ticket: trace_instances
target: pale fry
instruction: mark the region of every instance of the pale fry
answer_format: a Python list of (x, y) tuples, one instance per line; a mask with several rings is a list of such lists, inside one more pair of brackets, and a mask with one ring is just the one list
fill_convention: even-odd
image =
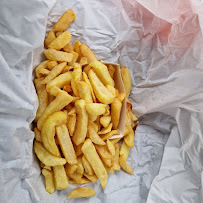
[(71, 62), (68, 63), (69, 66), (74, 66), (74, 65), (76, 62), (78, 58), (78, 53), (73, 51), (69, 52), (72, 54), (73, 54), (73, 58)]
[(113, 146), (115, 146), (115, 151), (114, 162), (113, 169), (116, 170), (120, 170), (119, 157), (119, 144), (117, 143)]
[(56, 126), (57, 138), (58, 140), (62, 151), (64, 156), (66, 159), (66, 160), (69, 164), (73, 165), (78, 163), (76, 155), (74, 150), (73, 145), (70, 138), (68, 130), (66, 126), (66, 125), (62, 124), (64, 125), (61, 125), (57, 127)]
[(72, 102), (73, 98), (69, 94), (64, 91), (62, 92), (60, 92), (57, 96), (47, 107), (43, 112), (41, 116), (38, 120), (37, 125), (37, 126), (40, 131), (44, 122), (47, 118), (49, 116), (55, 112), (60, 111), (62, 109), (71, 102)]
[(41, 137), (41, 133), (35, 126), (34, 131), (35, 135), (35, 139), (40, 142), (42, 142)]
[(72, 10), (68, 9), (62, 16), (54, 26), (53, 29), (56, 31), (63, 31), (75, 20), (76, 16), (74, 12)]
[(68, 119), (67, 126), (71, 137), (72, 136), (73, 136), (75, 130), (76, 122), (76, 114), (74, 113), (72, 114), (68, 117)]
[(46, 108), (48, 105), (48, 95), (46, 91), (46, 86), (41, 83), (42, 79), (43, 80), (42, 78), (37, 78), (39, 79), (35, 79), (35, 86), (37, 91), (39, 103), (39, 106), (37, 110), (35, 121), (38, 121), (39, 117), (41, 116), (43, 112)]
[(99, 156), (96, 151), (95, 147), (92, 143), (90, 139), (87, 139), (84, 143), (82, 147), (82, 151), (85, 156), (92, 167), (95, 173), (99, 179), (101, 183), (103, 189), (104, 188), (105, 188), (107, 181), (107, 173), (105, 168)]
[(41, 143), (37, 141), (35, 141), (34, 144), (34, 150), (39, 160), (44, 164), (48, 166), (52, 166), (63, 165), (67, 162), (66, 161), (64, 158), (60, 158), (53, 155), (46, 150), (42, 144), (43, 143)]
[(65, 189), (69, 187), (68, 180), (64, 167), (65, 166), (54, 166), (53, 169), (54, 176), (54, 180), (55, 186), (57, 190), (61, 190)]
[(56, 39), (55, 33), (51, 30), (48, 34), (48, 35), (45, 40), (44, 43), (47, 48), (48, 46), (52, 41)]
[(66, 65), (66, 63), (64, 62), (62, 63), (61, 63), (55, 66), (45, 78), (45, 79), (40, 83), (45, 84), (57, 77), (61, 72)]
[(78, 166), (76, 170), (77, 173), (81, 175), (83, 175), (84, 171), (84, 168), (82, 164), (82, 158), (80, 157), (78, 157), (78, 162), (77, 166)]
[(112, 131), (104, 135), (99, 136), (103, 139), (101, 140), (104, 140), (111, 138), (113, 135), (120, 135), (120, 132), (117, 130), (112, 130)]
[(79, 47), (81, 54), (83, 57), (86, 57), (89, 63), (95, 61), (99, 60), (97, 58), (91, 49), (85, 44), (81, 44)]
[(54, 49), (48, 49), (44, 51), (44, 53), (47, 59), (55, 61), (67, 62), (71, 62), (73, 58), (73, 54), (61, 51), (58, 51)]
[(91, 92), (91, 91), (88, 84), (86, 82), (82, 81), (76, 81), (76, 84), (78, 92), (80, 98), (85, 100), (87, 104), (92, 103), (93, 103)]
[(92, 104), (87, 104), (86, 107), (87, 112), (92, 115), (98, 116), (104, 114), (106, 110), (106, 106), (105, 104), (97, 103), (90, 103)]
[(84, 155), (82, 158), (82, 162), (85, 172), (89, 175), (93, 175), (94, 173), (93, 169), (92, 168), (92, 167), (88, 161), (85, 157)]
[(47, 65), (47, 67), (50, 71), (51, 70), (58, 64), (57, 61), (49, 61)]
[(107, 145), (108, 149), (112, 155), (113, 156), (115, 156), (115, 148), (113, 144), (108, 140), (110, 139), (107, 139)]
[(68, 199), (73, 198), (89, 197), (90, 197), (96, 194), (96, 193), (93, 189), (89, 188), (81, 187), (79, 188), (78, 188), (74, 190), (69, 194)]
[(42, 169), (42, 174), (44, 175), (45, 179), (45, 181), (46, 191), (50, 193), (51, 194), (54, 192), (55, 188), (54, 181), (53, 172), (49, 170), (45, 169)]
[(89, 63), (88, 62), (88, 61), (86, 57), (82, 57), (80, 60), (80, 62), (79, 62), (81, 65)]
[(41, 75), (47, 75), (51, 72), (49, 70), (42, 68), (40, 70), (39, 68), (38, 74)]
[(107, 173), (113, 174), (114, 168), (113, 170), (113, 166), (111, 167), (107, 167), (106, 165), (105, 169), (106, 168)]
[(98, 178), (95, 174), (91, 175), (90, 175), (85, 172), (84, 171), (84, 176), (88, 178), (91, 182), (95, 182), (99, 179)]
[(36, 74), (37, 78), (40, 78), (42, 75), (42, 73), (40, 73), (41, 68), (42, 69), (46, 69), (48, 65), (49, 60), (45, 60), (47, 61), (44, 61), (37, 66), (35, 72), (36, 70)]
[(66, 31), (62, 33), (54, 40), (48, 45), (48, 48), (50, 48), (54, 49), (59, 50), (61, 49), (69, 43), (71, 39), (71, 34), (69, 30)]
[(121, 101), (117, 98), (115, 98), (115, 99), (111, 104), (111, 117), (113, 125), (113, 129), (116, 130), (118, 127), (120, 116), (121, 109), (122, 105)]
[(111, 92), (107, 89), (99, 79), (95, 73), (91, 68), (88, 73), (88, 76), (90, 80), (92, 86), (95, 94), (99, 101), (105, 104), (109, 104), (113, 102), (114, 98), (114, 97)]
[(104, 134), (106, 134), (110, 132), (112, 128), (112, 123), (110, 123), (109, 126), (108, 125), (105, 129), (104, 127), (100, 132), (98, 132), (99, 135)]
[(67, 52), (69, 52), (73, 51), (73, 47), (70, 42), (65, 46), (64, 45), (63, 50)]
[(62, 74), (70, 71), (73, 70), (73, 67), (68, 65), (66, 65), (62, 71), (61, 74), (62, 72)]
[(106, 144), (100, 137), (92, 126), (93, 125), (88, 125), (88, 131), (89, 137), (93, 143), (100, 145), (105, 145)]
[(119, 156), (123, 155), (124, 159), (127, 159), (129, 155), (130, 151), (130, 147), (127, 145), (125, 141), (123, 141), (121, 146), (119, 154), (121, 155)]
[(101, 116), (98, 116), (94, 123), (96, 124), (98, 129), (97, 129), (96, 133), (97, 132), (101, 130), (100, 117)]
[(119, 71), (121, 71), (121, 75), (123, 80), (124, 85), (126, 94), (126, 97), (129, 97), (129, 95), (132, 89), (131, 81), (131, 77), (129, 69), (125, 66), (126, 67), (124, 67)]
[(111, 121), (111, 116), (103, 116), (100, 118), (100, 122), (104, 128), (108, 126), (109, 126), (109, 125)]
[(83, 143), (86, 137), (88, 121), (88, 115), (86, 109), (86, 103), (83, 99), (76, 101), (75, 104), (77, 116), (76, 126), (74, 134), (72, 138), (72, 139), (76, 145)]
[(76, 69), (75, 71), (74, 69), (71, 80), (71, 85), (73, 92), (76, 96), (79, 96), (78, 89), (77, 88), (76, 81), (78, 81), (82, 79), (82, 69)]
[(70, 175), (74, 173), (75, 172), (76, 172), (78, 166), (76, 165), (71, 165), (67, 163), (65, 166), (65, 169), (66, 173)]

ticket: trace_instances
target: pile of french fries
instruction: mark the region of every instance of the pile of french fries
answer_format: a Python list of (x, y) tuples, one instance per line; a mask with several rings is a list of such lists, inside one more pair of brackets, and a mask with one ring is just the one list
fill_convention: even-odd
[[(134, 147), (134, 131), (138, 123), (134, 124), (137, 119), (132, 113), (132, 105), (128, 99), (131, 89), (131, 80), (130, 73), (127, 67), (120, 69), (126, 93), (119, 92), (115, 87), (114, 76), (115, 69), (112, 64), (106, 65), (98, 59), (92, 51), (86, 44), (82, 44), (77, 40), (72, 47), (71, 42), (71, 33), (67, 28), (76, 18), (75, 14), (72, 10), (68, 9), (54, 26), (45, 39), (45, 47), (47, 48), (44, 52), (47, 59), (36, 68), (36, 74), (35, 85), (37, 92), (39, 101), (39, 105), (34, 122), (35, 141), (34, 142), (34, 150), (40, 162), (41, 169), (45, 179), (46, 191), (52, 194), (55, 190), (60, 190), (68, 188), (69, 184), (75, 183), (79, 185), (100, 180), (101, 186), (105, 188), (107, 181), (107, 173), (113, 173), (113, 171), (121, 168), (129, 174), (133, 174), (133, 171), (126, 161), (129, 155), (130, 147)], [(126, 121), (124, 137), (120, 138), (110, 139), (114, 135), (120, 135), (118, 128), (122, 104), (125, 98), (127, 102), (126, 115)], [(90, 188), (84, 187), (80, 187), (69, 194), (68, 198), (90, 197), (96, 193)], [(119, 141), (123, 141), (119, 149)]]

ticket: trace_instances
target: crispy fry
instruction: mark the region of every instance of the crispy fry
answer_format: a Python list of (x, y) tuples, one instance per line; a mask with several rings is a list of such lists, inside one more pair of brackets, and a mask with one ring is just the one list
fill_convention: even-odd
[(109, 126), (109, 125), (111, 121), (111, 116), (103, 116), (100, 118), (100, 122), (104, 128), (108, 126)]
[(80, 62), (79, 62), (81, 65), (89, 63), (88, 62), (88, 61), (86, 57), (82, 57), (80, 60)]
[(87, 104), (86, 107), (87, 112), (92, 115), (98, 116), (104, 114), (106, 110), (106, 106), (105, 104), (97, 103), (90, 103), (92, 104)]
[(70, 72), (72, 69), (73, 71), (73, 67), (68, 65), (66, 65), (62, 71), (61, 73), (64, 74), (62, 73)]
[(113, 156), (115, 156), (115, 147), (109, 140), (108, 138), (107, 141), (107, 145), (108, 149), (112, 155)]
[(114, 161), (113, 169), (116, 170), (120, 170), (119, 157), (119, 144), (117, 143), (113, 146), (115, 146), (115, 150)]
[(51, 70), (58, 64), (57, 61), (49, 61), (47, 65), (47, 67), (50, 71)]
[(78, 53), (73, 51), (69, 52), (73, 54), (73, 58), (71, 62), (68, 63), (68, 65), (73, 66), (74, 66), (74, 65), (76, 62), (78, 58)]
[(108, 70), (110, 75), (112, 79), (114, 78), (115, 68), (114, 69), (113, 65), (109, 64), (108, 66)]
[(114, 98), (116, 99), (112, 102), (111, 107), (111, 116), (113, 125), (113, 129), (116, 130), (118, 127), (120, 116), (121, 109), (122, 105), (121, 101), (117, 98)]
[(98, 178), (95, 174), (91, 175), (90, 175), (85, 172), (84, 171), (84, 176), (86, 176), (91, 182), (95, 182), (99, 179)]
[(50, 193), (51, 194), (54, 192), (55, 188), (54, 181), (53, 172), (49, 170), (45, 169), (42, 169), (42, 174), (44, 175), (45, 179), (46, 191)]
[(99, 60), (97, 58), (91, 49), (85, 44), (81, 44), (79, 47), (81, 54), (83, 57), (86, 57), (89, 63), (95, 61)]
[(67, 126), (71, 137), (72, 136), (73, 136), (75, 130), (76, 122), (76, 114), (74, 113), (75, 114), (71, 114), (68, 118)]
[(133, 175), (133, 170), (132, 169), (128, 164), (125, 158), (124, 159), (124, 155), (121, 155), (119, 159), (119, 162), (122, 169), (128, 173), (132, 175)]
[(78, 81), (82, 79), (82, 70), (81, 69), (77, 69), (73, 71), (71, 82), (71, 86), (73, 90), (73, 93), (77, 96), (79, 96), (78, 89), (77, 88), (76, 81)]
[(100, 145), (105, 145), (106, 144), (100, 137), (90, 123), (88, 126), (88, 131), (89, 137), (93, 143)]
[(38, 130), (39, 129), (35, 127), (34, 130), (35, 135), (35, 139), (40, 142), (42, 142), (41, 137), (41, 132)]
[(71, 62), (73, 58), (73, 54), (61, 51), (59, 51), (52, 49), (48, 49), (44, 51), (44, 53), (47, 58), (47, 59), (55, 61), (67, 62)]
[(103, 189), (104, 188), (105, 188), (107, 181), (107, 173), (105, 168), (99, 156), (96, 151), (95, 147), (92, 143), (90, 139), (87, 139), (84, 143), (82, 147), (82, 151), (85, 156), (92, 167), (95, 173), (99, 179), (101, 183)]
[[(67, 174), (69, 177), (76, 181), (76, 183), (80, 185), (81, 183), (82, 175), (76, 172), (72, 173), (74, 174)], [(66, 172), (67, 172), (67, 171), (66, 170)]]
[(127, 159), (129, 155), (130, 149), (130, 148), (125, 141), (123, 141), (121, 146), (119, 154), (120, 156), (123, 155), (125, 159)]
[(39, 79), (35, 79), (35, 85), (37, 92), (39, 101), (39, 105), (36, 115), (35, 121), (38, 121), (39, 117), (41, 116), (43, 112), (46, 108), (48, 105), (48, 94), (47, 94), (45, 85), (44, 85), (40, 82), (44, 79), (40, 78), (37, 78)]
[(74, 12), (72, 10), (68, 9), (58, 21), (55, 25), (54, 24), (53, 30), (58, 31), (63, 31), (75, 20), (76, 16)]
[(92, 167), (88, 161), (85, 157), (84, 155), (82, 158), (82, 162), (85, 172), (89, 175), (93, 175), (94, 173), (94, 172), (92, 168)]
[(129, 132), (129, 131), (127, 127), (125, 127), (124, 134), (124, 136), (130, 133)]
[(134, 148), (134, 132), (132, 128), (130, 128), (129, 131), (128, 135), (125, 136), (124, 139), (127, 145), (132, 148), (133, 146)]
[(87, 74), (88, 74), (88, 71), (92, 68), (88, 65), (87, 65), (83, 68), (83, 72)]
[(67, 127), (63, 124), (64, 125), (61, 125), (57, 127), (56, 126), (57, 137), (60, 144), (60, 146), (64, 156), (69, 164), (73, 165), (78, 163), (76, 155), (74, 150), (73, 145), (70, 138)]
[(57, 33), (56, 31), (56, 35), (55, 33), (56, 37), (57, 37), (63, 33), (62, 31), (58, 31)]
[(61, 49), (69, 43), (71, 39), (71, 34), (69, 30), (66, 31), (62, 33), (54, 40), (48, 45), (48, 48), (50, 48), (54, 49), (59, 50)]
[(60, 158), (53, 155), (46, 150), (42, 144), (43, 143), (41, 143), (37, 141), (35, 141), (34, 144), (34, 150), (39, 160), (44, 164), (48, 166), (52, 166), (63, 165), (67, 162), (66, 161), (64, 158)]
[(63, 88), (63, 90), (69, 93), (73, 91), (72, 90), (71, 85), (65, 85)]
[(48, 34), (48, 35), (45, 40), (44, 43), (47, 48), (48, 46), (52, 41), (56, 39), (55, 33), (51, 30)]
[(105, 134), (110, 132), (112, 128), (112, 123), (110, 123), (109, 126), (108, 125), (105, 129), (104, 127), (99, 133), (98, 131), (99, 136), (101, 134)]
[(47, 68), (49, 60), (45, 60), (47, 61), (44, 61), (37, 66), (36, 69), (36, 74), (37, 78), (38, 78), (42, 77), (43, 73), (42, 75), (41, 70), (43, 70)]
[(93, 189), (89, 188), (81, 187), (79, 188), (78, 188), (74, 190), (69, 194), (68, 199), (73, 198), (89, 197), (90, 197), (96, 194), (96, 193)]
[(92, 97), (91, 95), (91, 91), (88, 84), (86, 82), (82, 81), (76, 81), (76, 84), (79, 96), (80, 96), (80, 98), (85, 100), (87, 104), (92, 103), (93, 103)]
[(89, 121), (89, 125), (90, 123), (93, 128), (94, 128), (95, 132), (98, 132), (99, 131), (99, 127), (95, 122)]
[(105, 104), (109, 104), (113, 102), (114, 98), (114, 97), (111, 92), (107, 89), (99, 79), (95, 73), (91, 68), (88, 73), (88, 76), (90, 80), (92, 86), (95, 94), (99, 101)]
[(112, 131), (104, 135), (99, 136), (103, 139), (101, 140), (104, 140), (111, 138), (113, 135), (120, 135), (119, 131), (115, 130), (112, 130)]
[(73, 47), (70, 42), (65, 46), (64, 45), (63, 50), (67, 52), (69, 52), (73, 51)]
[(128, 68), (125, 66), (120, 70), (121, 72), (121, 74), (123, 81), (126, 93), (126, 97), (128, 98), (130, 93), (132, 89), (131, 80), (130, 72)]
[(81, 100), (76, 101), (75, 104), (77, 116), (76, 126), (74, 134), (72, 138), (72, 139), (76, 145), (78, 145), (85, 141), (87, 131), (88, 119), (88, 115), (85, 106), (86, 106), (86, 102), (85, 101), (81, 99)]
[(78, 39), (77, 42), (76, 40), (74, 44), (73, 51), (74, 51), (78, 53), (78, 59), (82, 58), (81, 57), (81, 53), (80, 50), (79, 46), (80, 48), (81, 43)]
[(83, 175), (84, 171), (84, 168), (82, 164), (82, 158), (80, 157), (78, 157), (78, 162), (76, 171), (78, 174)]
[(101, 130), (100, 117), (101, 116), (98, 116), (94, 123), (96, 124), (98, 129), (97, 129), (96, 133), (97, 132)]
[(37, 72), (41, 75), (47, 75), (51, 72), (49, 70), (42, 68)]

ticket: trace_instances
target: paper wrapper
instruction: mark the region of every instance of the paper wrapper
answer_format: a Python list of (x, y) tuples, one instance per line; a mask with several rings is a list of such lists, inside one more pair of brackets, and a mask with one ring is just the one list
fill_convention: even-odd
[[(153, 0), (132, 1), (128, 0), (112, 1), (75, 0), (65, 1), (46, 0), (10, 1), (0, 1), (0, 65), (1, 69), (0, 80), (0, 127), (1, 131), (0, 142), (0, 202), (17, 203), (28, 202), (68, 202), (109, 203), (113, 202), (144, 203), (192, 202), (196, 203), (203, 202), (202, 185), (202, 132), (203, 120), (202, 116), (203, 92), (202, 84), (203, 78), (203, 35), (203, 13), (201, 0), (173, 0), (169, 1)], [(126, 66), (131, 70), (133, 88), (130, 98), (133, 105), (133, 112), (139, 116), (141, 121), (136, 131), (135, 138), (135, 147), (131, 149), (128, 161), (134, 172), (133, 177), (122, 171), (118, 171), (108, 177), (108, 184), (103, 192), (99, 182), (84, 185), (95, 189), (96, 195), (88, 199), (76, 199), (67, 200), (68, 193), (79, 186), (71, 185), (67, 190), (57, 191), (51, 195), (45, 191), (44, 179), (40, 174), (38, 162), (32, 150), (34, 134), (30, 129), (30, 125), (34, 119), (37, 107), (37, 97), (32, 81), (32, 70), (42, 59), (43, 43), (45, 35), (68, 7), (76, 12), (77, 19), (70, 27), (74, 42), (77, 38), (92, 48), (99, 59)]]

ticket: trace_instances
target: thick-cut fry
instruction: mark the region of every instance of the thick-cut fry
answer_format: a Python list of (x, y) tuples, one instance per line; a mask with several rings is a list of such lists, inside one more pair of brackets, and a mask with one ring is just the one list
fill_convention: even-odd
[(78, 157), (78, 162), (77, 166), (78, 166), (76, 170), (76, 172), (82, 175), (83, 175), (84, 171), (84, 168), (82, 164), (82, 158), (80, 157)]
[(35, 135), (35, 139), (40, 142), (42, 142), (41, 137), (41, 133), (35, 126), (34, 131)]
[(49, 61), (47, 65), (47, 67), (50, 71), (51, 70), (58, 64), (57, 61)]
[(73, 47), (70, 42), (65, 46), (64, 45), (63, 50), (67, 52), (69, 52), (73, 51)]
[(129, 131), (127, 127), (125, 127), (124, 131), (124, 135), (125, 137), (128, 133), (129, 135)]
[(85, 106), (86, 106), (86, 102), (85, 101), (81, 99), (81, 100), (76, 101), (75, 104), (77, 116), (76, 126), (74, 134), (72, 138), (72, 139), (76, 145), (83, 143), (86, 137), (88, 121), (88, 115)]
[[(88, 179), (86, 178), (85, 178), (81, 178), (80, 185), (88, 183), (92, 182)], [(76, 184), (78, 183), (74, 180), (72, 179), (68, 182), (71, 184), (75, 184), (76, 182)]]
[(93, 175), (94, 173), (94, 172), (91, 165), (90, 164), (85, 157), (84, 155), (82, 158), (82, 162), (85, 172), (89, 175)]
[(114, 69), (113, 65), (109, 64), (108, 66), (108, 70), (110, 75), (112, 79), (114, 78), (115, 68)]
[(101, 129), (100, 118), (100, 116), (98, 116), (94, 123), (96, 124), (98, 129), (97, 130), (98, 133)]
[(67, 126), (71, 137), (72, 136), (73, 136), (75, 130), (76, 122), (76, 114), (74, 113), (75, 114), (71, 114), (68, 118)]
[(65, 166), (65, 169), (66, 173), (70, 175), (74, 173), (75, 172), (76, 172), (78, 166), (76, 165), (71, 165), (67, 163)]
[(51, 30), (48, 34), (48, 35), (45, 40), (44, 43), (47, 48), (48, 46), (52, 41), (56, 39), (55, 33)]
[(100, 137), (97, 133), (94, 128), (90, 123), (88, 126), (88, 133), (89, 137), (93, 143), (100, 145), (105, 145), (106, 144)]
[(47, 59), (55, 61), (67, 62), (71, 62), (73, 58), (73, 54), (61, 51), (58, 51), (54, 49), (48, 49), (44, 51), (44, 53), (47, 58)]
[(131, 77), (129, 69), (125, 66), (119, 71), (121, 71), (121, 75), (123, 80), (124, 85), (127, 98), (128, 96), (129, 98), (129, 95), (132, 89), (131, 81)]
[(43, 70), (47, 68), (49, 60), (45, 60), (47, 61), (44, 61), (37, 66), (36, 69), (36, 74), (37, 78), (38, 78), (42, 77), (43, 73), (42, 75), (41, 70)]
[(113, 144), (115, 144), (119, 142), (123, 137), (118, 138), (110, 139), (110, 142)]
[(133, 146), (134, 148), (134, 132), (132, 128), (130, 128), (129, 131), (128, 136), (127, 134), (124, 138), (124, 140), (128, 146), (132, 148)]
[(84, 176), (88, 178), (91, 182), (95, 182), (99, 179), (98, 178), (95, 174), (91, 175), (90, 175), (85, 172), (84, 171)]
[[(98, 132), (99, 131), (99, 127), (95, 122), (89, 121), (89, 124), (94, 128), (95, 132)], [(96, 120), (97, 120), (97, 119), (96, 118)]]
[(41, 75), (47, 75), (51, 72), (49, 70), (42, 68), (40, 69), (39, 69), (38, 73)]
[(51, 194), (54, 192), (55, 188), (54, 181), (53, 172), (51, 170), (43, 169), (42, 170), (42, 174), (44, 175), (45, 179), (46, 191), (50, 193)]
[(74, 190), (69, 194), (68, 199), (73, 198), (89, 197), (90, 197), (96, 194), (96, 193), (93, 189), (89, 188), (81, 187), (79, 188), (78, 188)]
[(78, 145), (74, 145), (75, 150), (77, 157), (81, 155), (82, 155), (82, 150), (81, 150), (83, 143), (82, 143)]
[(63, 88), (63, 90), (69, 93), (73, 91), (72, 90), (71, 85), (65, 85)]
[(88, 65), (93, 68), (94, 72), (96, 73), (98, 77), (105, 86), (108, 85), (115, 87), (114, 86), (114, 81), (111, 77), (108, 71), (107, 66), (102, 63), (99, 61), (96, 61), (92, 62)]
[(88, 65), (87, 65), (83, 68), (83, 72), (87, 74), (88, 74), (88, 71), (92, 68)]
[(111, 92), (114, 97), (118, 96), (116, 94), (116, 88), (114, 88), (114, 87), (110, 85), (106, 85), (106, 88)]
[(61, 49), (69, 43), (71, 39), (71, 34), (69, 30), (66, 31), (61, 34), (54, 40), (48, 45), (48, 47), (54, 49), (59, 50)]
[(81, 56), (80, 48), (79, 48), (81, 44), (82, 43), (78, 40), (76, 41), (75, 41), (73, 49), (73, 51), (77, 52), (79, 56), (78, 57), (79, 60)]
[(42, 144), (43, 143), (41, 143), (37, 141), (35, 141), (34, 144), (34, 150), (37, 156), (42, 163), (48, 166), (52, 166), (63, 165), (67, 162), (66, 161), (64, 158), (60, 158), (53, 155), (46, 150)]
[(56, 86), (55, 86), (51, 88), (49, 93), (54, 96), (56, 97), (59, 93), (63, 93), (63, 92), (67, 93)]
[(62, 31), (58, 31), (57, 33), (56, 31), (56, 37), (57, 37), (63, 33)]
[(57, 190), (61, 190), (65, 189), (69, 187), (68, 180), (64, 167), (65, 166), (54, 166), (53, 169), (54, 176), (54, 180), (55, 186)]
[(110, 138), (114, 135), (120, 135), (120, 132), (117, 130), (112, 130), (112, 131), (104, 135), (102, 135), (100, 136), (102, 140), (105, 140)]
[(74, 65), (76, 62), (78, 58), (78, 53), (73, 51), (69, 52), (73, 54), (73, 58), (71, 62), (68, 63), (69, 66), (74, 66)]
[(39, 105), (36, 115), (35, 121), (38, 121), (39, 117), (41, 116), (43, 112), (46, 108), (48, 104), (48, 94), (47, 94), (45, 85), (44, 85), (41, 83), (43, 79), (42, 78), (38, 78), (36, 79), (35, 80), (35, 85), (37, 92), (39, 101)]
[(56, 112), (48, 117), (44, 123), (42, 127), (41, 134), (42, 142), (45, 148), (51, 153), (56, 156), (60, 157), (60, 153), (58, 148), (55, 142), (54, 135), (55, 137), (55, 127), (63, 124), (66, 123), (67, 119), (67, 117), (65, 113), (61, 111), (60, 112)]
[(105, 129), (107, 126), (109, 126), (109, 125), (111, 121), (111, 116), (103, 116), (100, 118), (100, 122)]
[(90, 139), (87, 139), (84, 143), (82, 147), (82, 151), (88, 161), (92, 167), (95, 173), (99, 179), (101, 183), (103, 189), (104, 188), (105, 188), (107, 181), (107, 173), (105, 168), (99, 156), (96, 151), (95, 147), (92, 143)]
[(55, 25), (54, 24), (53, 30), (58, 31), (63, 31), (75, 20), (76, 16), (74, 12), (72, 10), (68, 9), (58, 21)]
[(122, 102), (125, 98), (125, 93), (119, 93), (118, 95), (118, 99)]
[(116, 170), (120, 170), (119, 157), (119, 144), (117, 143), (113, 146), (115, 146), (115, 150), (114, 161), (113, 169)]
[(130, 149), (130, 147), (125, 143), (127, 142), (123, 141), (121, 146), (119, 154), (121, 155), (119, 156), (123, 155), (125, 159), (127, 159), (129, 155)]
[(54, 113), (55, 112), (60, 111), (62, 109), (71, 102), (72, 102), (73, 98), (69, 94), (64, 91), (62, 92), (60, 92), (57, 96), (47, 107), (44, 111), (41, 116), (38, 120), (37, 125), (38, 129), (41, 130), (43, 124), (47, 117)]
[[(69, 174), (67, 173), (68, 177), (72, 178), (73, 180), (75, 180), (77, 184), (81, 184), (82, 175), (76, 172), (73, 173), (72, 174)], [(77, 169), (76, 169), (77, 170)], [(67, 171), (66, 172), (67, 172)]]
[(69, 116), (75, 113), (76, 113), (76, 108), (74, 107), (69, 111), (68, 116)]
[(99, 79), (95, 73), (91, 68), (88, 73), (88, 76), (90, 80), (92, 86), (95, 94), (99, 101), (105, 104), (109, 104), (113, 102), (114, 98), (114, 97), (111, 92), (107, 89)]
[(97, 120), (98, 117), (99, 116), (95, 115), (88, 114), (88, 120), (89, 122), (93, 122)]
[(128, 173), (132, 175), (133, 175), (133, 170), (132, 169), (128, 164), (125, 158), (124, 159), (124, 155), (121, 155), (119, 159), (119, 162), (122, 169)]
[(45, 78), (45, 79), (40, 83), (45, 84), (57, 77), (61, 72), (66, 65), (66, 63), (64, 62), (62, 63), (61, 63), (55, 66)]
[(50, 104), (55, 98), (56, 97), (50, 94), (48, 94), (48, 104)]
[(109, 140), (108, 138), (107, 141), (107, 145), (108, 149), (112, 155), (113, 156), (115, 156), (115, 147)]
[(99, 133), (98, 131), (99, 136), (101, 134), (105, 134), (110, 132), (112, 128), (112, 123), (110, 123), (109, 126), (108, 125), (105, 129), (104, 127)]
[(91, 95), (91, 91), (88, 84), (86, 82), (82, 81), (75, 81), (76, 83), (77, 88), (78, 92), (80, 98), (85, 100), (87, 104), (92, 103), (93, 103), (92, 97)]
[(113, 166), (109, 168), (110, 167), (105, 166), (107, 173), (113, 174), (114, 171)]
[(88, 62), (88, 63), (99, 60), (97, 58), (91, 49), (85, 44), (81, 44), (79, 47), (80, 51), (82, 56), (87, 58)]
[(66, 65), (62, 71), (61, 74), (62, 72), (62, 74), (70, 71), (73, 70), (73, 67), (68, 65)]
[(78, 89), (77, 88), (76, 81), (78, 81), (82, 79), (82, 69), (77, 69), (73, 71), (71, 82), (71, 86), (73, 90), (73, 93), (77, 96), (79, 96)]
[(118, 127), (120, 116), (121, 109), (122, 105), (121, 101), (117, 98), (115, 98), (115, 99), (111, 104), (111, 115), (113, 126), (113, 128), (115, 131)]
[(67, 127), (63, 124), (64, 125), (61, 125), (57, 127), (56, 126), (57, 137), (60, 144), (60, 146), (64, 156), (69, 164), (73, 165), (78, 163), (76, 155), (74, 150), (73, 145), (70, 138)]
[(104, 114), (106, 110), (106, 106), (105, 104), (97, 103), (90, 103), (92, 104), (87, 104), (86, 107), (88, 113), (92, 115), (98, 116)]
[(80, 62), (79, 62), (81, 65), (89, 63), (88, 62), (88, 61), (86, 57), (82, 57), (80, 60)]
[(110, 168), (111, 167), (113, 166), (113, 157), (111, 153), (109, 151), (107, 145), (95, 145), (95, 147), (100, 157), (105, 165)]

